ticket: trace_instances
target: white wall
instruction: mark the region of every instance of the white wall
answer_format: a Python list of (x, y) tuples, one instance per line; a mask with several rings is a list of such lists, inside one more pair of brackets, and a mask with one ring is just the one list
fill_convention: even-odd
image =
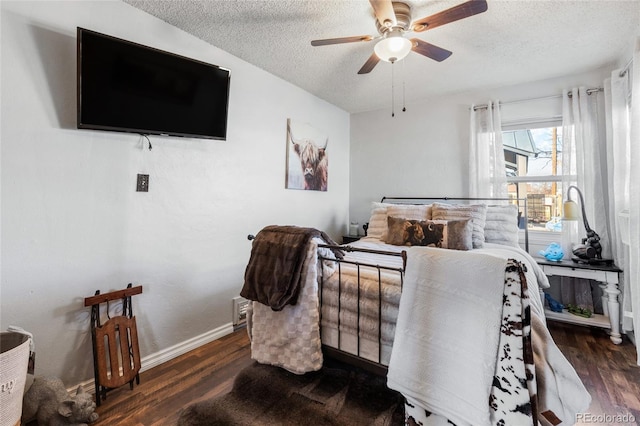
[[(368, 221), (372, 201), (379, 201), (384, 196), (447, 197), (468, 197), (468, 173), (469, 109), (471, 105), (486, 104), (490, 99), (507, 103), (501, 109), (504, 122), (511, 122), (521, 119), (538, 118), (547, 112), (553, 115), (561, 115), (562, 109), (561, 98), (508, 104), (512, 101), (558, 95), (565, 89), (583, 85), (587, 87), (602, 87), (603, 80), (611, 74), (612, 66), (582, 74), (515, 86), (468, 92), (450, 96), (425, 100), (421, 102), (407, 105), (407, 112), (401, 112), (396, 104), (395, 118), (391, 116), (391, 104), (388, 109), (355, 114), (351, 116), (350, 220), (364, 223)], [(412, 82), (407, 82), (408, 91)]]
[[(349, 114), (235, 57), (119, 1), (2, 2), (1, 135), (1, 329), (14, 324), (35, 334), (37, 374), (59, 376), (68, 386), (93, 377), (89, 314), (82, 301), (99, 289), (103, 292), (124, 288), (128, 282), (143, 286), (144, 293), (133, 298), (143, 358), (166, 351), (189, 339), (211, 333), (215, 336), (229, 332), (232, 318), (232, 298), (240, 292), (251, 246), (245, 237), (270, 224), (290, 224), (317, 227), (338, 238), (346, 228), (348, 216)], [(232, 71), (227, 142), (152, 136), (152, 152), (138, 135), (76, 129), (76, 26), (87, 28), (228, 68)], [(329, 134), (329, 192), (285, 190), (286, 118), (309, 123)], [(135, 193), (136, 174), (150, 174), (150, 192)]]

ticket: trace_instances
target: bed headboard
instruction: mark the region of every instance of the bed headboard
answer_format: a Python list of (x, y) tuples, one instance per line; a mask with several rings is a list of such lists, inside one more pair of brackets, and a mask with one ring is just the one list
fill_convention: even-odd
[(381, 203), (402, 204), (428, 204), (434, 202), (439, 202), (453, 204), (472, 204), (476, 203), (491, 204), (516, 204), (518, 207), (518, 228), (524, 231), (524, 237), (525, 251), (529, 251), (528, 217), (527, 202), (527, 198), (474, 198), (452, 197), (396, 197), (382, 196)]

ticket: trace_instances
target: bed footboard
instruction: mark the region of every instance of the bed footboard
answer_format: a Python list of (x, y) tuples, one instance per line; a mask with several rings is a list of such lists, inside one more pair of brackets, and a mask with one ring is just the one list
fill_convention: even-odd
[[(390, 252), (347, 246), (339, 246), (349, 255), (342, 259), (336, 259), (318, 254), (323, 273), (319, 275), (320, 284), (319, 295), (321, 314), (321, 333), (324, 356), (355, 366), (379, 375), (387, 376), (400, 298), (404, 284), (407, 252)], [(536, 418), (536, 385), (532, 354), (529, 301), (526, 278), (520, 263), (511, 259), (507, 261), (504, 278), (503, 313), (499, 343), (499, 353), (503, 355), (498, 357), (489, 407), (494, 419), (524, 420), (528, 416), (519, 414), (518, 407), (525, 407), (529, 413), (528, 421)], [(417, 413), (425, 413), (425, 407), (414, 401), (407, 400), (406, 410), (409, 417), (417, 418)], [(319, 245), (319, 248), (328, 248), (336, 246)], [(504, 383), (512, 384), (506, 389)], [(368, 262), (369, 255), (375, 255)]]
[(407, 254), (404, 250), (397, 252), (349, 246), (338, 246), (319, 244), (318, 248), (339, 249), (347, 253), (343, 260), (318, 254), (322, 270), (320, 277), (319, 295), (321, 311), (321, 332), (325, 356), (355, 365), (368, 371), (382, 375), (386, 374), (404, 276)]

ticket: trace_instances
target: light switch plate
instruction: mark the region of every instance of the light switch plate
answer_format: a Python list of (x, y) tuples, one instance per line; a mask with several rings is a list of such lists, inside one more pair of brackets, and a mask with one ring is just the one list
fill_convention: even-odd
[(149, 184), (149, 175), (147, 174), (138, 174), (137, 177), (137, 187), (136, 191), (139, 192), (148, 192)]

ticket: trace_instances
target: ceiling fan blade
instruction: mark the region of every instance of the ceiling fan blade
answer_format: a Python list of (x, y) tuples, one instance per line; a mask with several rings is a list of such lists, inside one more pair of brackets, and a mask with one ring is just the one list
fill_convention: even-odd
[(442, 25), (475, 15), (486, 11), (488, 7), (486, 0), (470, 0), (451, 8), (416, 21), (412, 25), (413, 31), (420, 32), (432, 29)]
[(377, 65), (380, 60), (377, 55), (373, 53), (358, 72), (358, 74), (365, 74), (371, 72), (376, 65)]
[(439, 62), (444, 60), (451, 56), (452, 52), (447, 50), (431, 44), (416, 38), (411, 39), (413, 45), (412, 50), (415, 52), (430, 58)]
[(362, 36), (356, 36), (336, 38), (315, 40), (311, 41), (311, 46), (320, 46), (337, 44), (346, 43), (357, 42), (370, 41), (374, 38), (369, 35), (364, 35)]
[(393, 6), (392, 1), (390, 0), (369, 0), (374, 10), (374, 13), (378, 21), (382, 27), (389, 26), (394, 26), (397, 24), (397, 20)]

